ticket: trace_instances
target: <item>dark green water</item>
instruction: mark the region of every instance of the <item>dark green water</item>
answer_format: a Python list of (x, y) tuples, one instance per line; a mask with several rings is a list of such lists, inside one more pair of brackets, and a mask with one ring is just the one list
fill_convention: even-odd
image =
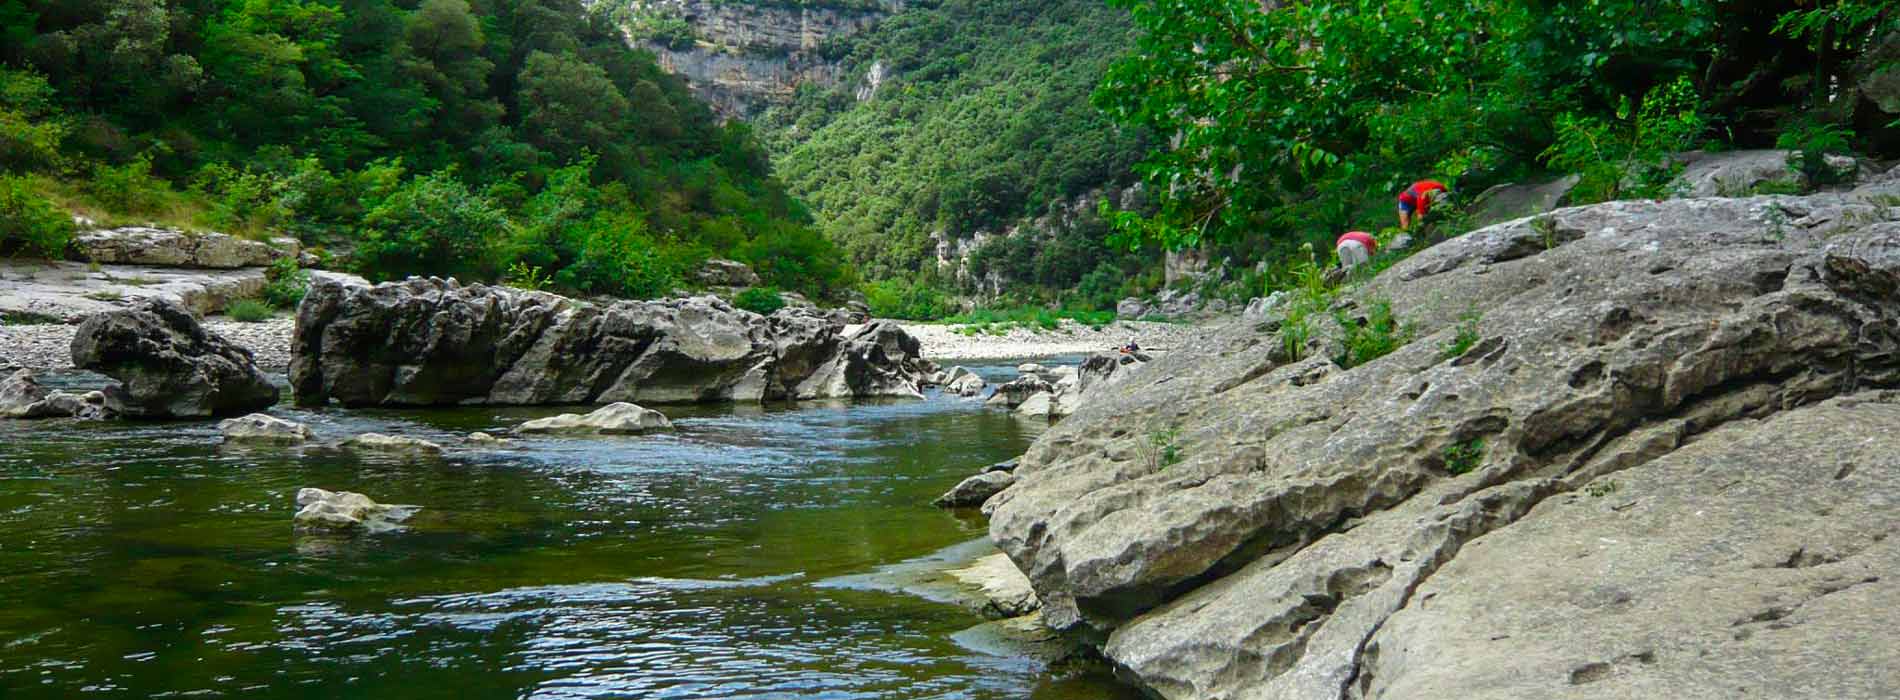
[[(433, 465), (369, 460), (321, 449), (241, 450), (220, 447), (213, 423), (148, 424), (0, 423), (0, 697), (489, 698), (1133, 698), (1101, 673), (964, 650), (950, 636), (982, 620), (958, 607), (836, 582), (983, 535), (983, 523), (930, 508), (929, 499), (983, 465), (1021, 453), (1038, 427), (969, 402), (935, 397), (927, 401), (808, 405), (795, 408), (672, 408), (678, 434), (637, 438), (528, 440), (506, 451), (458, 452)], [(453, 442), (472, 430), (496, 431), (555, 411), (486, 408), (428, 411), (276, 411), (312, 426), (322, 443), (369, 430)], [(292, 537), (292, 496), (302, 486), (361, 491), (380, 501), (424, 506), (405, 531), (342, 542)]]

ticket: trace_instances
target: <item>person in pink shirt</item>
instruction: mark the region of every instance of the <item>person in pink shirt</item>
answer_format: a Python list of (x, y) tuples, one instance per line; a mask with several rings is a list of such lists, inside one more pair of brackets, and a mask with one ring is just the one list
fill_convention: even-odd
[(1398, 196), (1398, 215), (1401, 229), (1409, 229), (1414, 222), (1423, 222), (1434, 203), (1445, 199), (1450, 192), (1443, 183), (1428, 179), (1415, 182)]
[(1335, 242), (1335, 252), (1342, 268), (1349, 269), (1368, 262), (1377, 249), (1377, 241), (1372, 235), (1361, 231), (1351, 231), (1340, 236)]

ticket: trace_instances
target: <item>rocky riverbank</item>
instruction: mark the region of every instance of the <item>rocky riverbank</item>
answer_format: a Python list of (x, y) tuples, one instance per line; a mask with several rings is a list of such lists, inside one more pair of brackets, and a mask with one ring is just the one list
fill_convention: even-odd
[(1416, 332), (1388, 354), (1341, 367), (1348, 338), (1327, 313), (1304, 328), (1305, 342), (1282, 342), (1277, 317), (1225, 327), (1086, 402), (1034, 444), (1014, 471), (1015, 483), (988, 501), (991, 537), (1030, 578), (1048, 624), (1102, 640), (1102, 652), (1155, 695), (1173, 700), (1255, 697), (1322, 698), (1720, 697), (1885, 698), (1900, 696), (1900, 650), (1888, 641), (1900, 603), (1900, 515), (1900, 444), (1900, 294), (1900, 170), (1845, 193), (1602, 203), (1506, 222), (1424, 249), (1331, 305), (1349, 320), (1382, 303)]
[(1065, 320), (1057, 330), (1048, 330), (1014, 327), (1000, 335), (985, 333), (966, 334), (965, 326), (942, 324), (906, 324), (903, 328), (920, 342), (925, 357), (941, 362), (957, 361), (1032, 358), (1088, 354), (1117, 348), (1134, 339), (1146, 352), (1165, 352), (1188, 346), (1204, 331), (1202, 326), (1183, 323), (1136, 321), (1118, 321), (1096, 328)]

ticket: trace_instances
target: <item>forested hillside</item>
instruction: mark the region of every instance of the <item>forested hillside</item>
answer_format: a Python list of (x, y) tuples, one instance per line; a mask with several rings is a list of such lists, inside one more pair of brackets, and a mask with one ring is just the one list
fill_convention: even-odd
[(125, 221), (148, 221), (240, 232), (289, 231), (342, 257), (349, 267), (379, 279), (430, 273), (638, 297), (662, 295), (679, 284), (685, 271), (708, 255), (734, 256), (755, 264), (768, 282), (817, 294), (841, 292), (851, 281), (849, 269), (771, 174), (765, 151), (743, 123), (721, 123), (645, 53), (630, 51), (614, 27), (571, 0), (5, 0), (0, 2), (0, 208), (7, 249), (56, 255), (69, 226), (50, 214), (57, 207)]
[[(1110, 61), (1133, 45), (1132, 25), (1126, 13), (1095, 0), (1029, 3), (1018, 0), (945, 0), (911, 7), (825, 50), (840, 59), (851, 78), (832, 89), (802, 89), (792, 104), (768, 111), (760, 121), (788, 187), (807, 202), (824, 232), (844, 246), (869, 278), (920, 278), (927, 284), (952, 285), (936, 277), (935, 240), (966, 240), (979, 230), (993, 233), (1080, 197), (1089, 210), (1099, 188), (1132, 182), (1130, 167), (1144, 152), (1140, 129), (1116, 127), (1088, 101)], [(1132, 260), (1103, 246), (1106, 227), (1097, 223), (996, 240), (972, 257), (1009, 268), (1004, 277), (1022, 291), (1069, 289), (1100, 267), (1113, 295), (1129, 271), (1158, 264), (1158, 253)]]

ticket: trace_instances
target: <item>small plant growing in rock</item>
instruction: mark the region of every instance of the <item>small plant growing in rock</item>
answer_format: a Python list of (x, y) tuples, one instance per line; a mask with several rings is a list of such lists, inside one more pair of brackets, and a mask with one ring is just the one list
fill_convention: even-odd
[(272, 263), (266, 272), (267, 281), (262, 293), (263, 300), (276, 308), (289, 309), (296, 308), (308, 291), (310, 277), (308, 271), (302, 269), (293, 258), (280, 258)]
[(123, 294), (116, 290), (108, 290), (96, 291), (86, 294), (86, 297), (97, 301), (116, 302), (123, 300)]
[(1452, 474), (1459, 475), (1468, 473), (1474, 470), (1482, 463), (1485, 453), (1485, 442), (1481, 437), (1448, 445), (1443, 449), (1443, 456), (1446, 470)]
[(1480, 326), (1482, 315), (1477, 309), (1472, 308), (1461, 314), (1453, 337), (1444, 345), (1442, 354), (1444, 359), (1448, 360), (1463, 356), (1467, 352), (1480, 340)]
[(753, 287), (738, 293), (733, 300), (733, 305), (741, 309), (764, 315), (768, 315), (784, 307), (785, 303), (778, 289), (774, 287)]
[(273, 312), (271, 305), (260, 299), (239, 299), (230, 303), (225, 310), (226, 315), (235, 321), (243, 323), (258, 323), (272, 318)]
[(1556, 233), (1557, 229), (1557, 224), (1555, 219), (1549, 216), (1540, 216), (1531, 220), (1530, 225), (1539, 236), (1546, 251), (1553, 249), (1558, 245)]
[(1335, 319), (1342, 331), (1343, 351), (1334, 361), (1341, 367), (1349, 369), (1372, 361), (1389, 353), (1410, 342), (1416, 329), (1398, 322), (1393, 314), (1390, 302), (1385, 300), (1371, 302), (1365, 321), (1361, 323), (1341, 313), (1335, 315)]
[(1150, 468), (1155, 471), (1161, 471), (1179, 463), (1183, 457), (1175, 440), (1179, 437), (1179, 428), (1164, 429), (1158, 429), (1150, 433), (1144, 448)]
[(1613, 480), (1607, 479), (1593, 482), (1586, 487), (1585, 491), (1589, 496), (1596, 497), (1604, 497), (1614, 493), (1619, 489), (1618, 484)]
[(551, 277), (545, 273), (541, 266), (531, 265), (521, 261), (512, 262), (505, 274), (506, 284), (512, 287), (534, 291), (545, 290), (551, 282)]

